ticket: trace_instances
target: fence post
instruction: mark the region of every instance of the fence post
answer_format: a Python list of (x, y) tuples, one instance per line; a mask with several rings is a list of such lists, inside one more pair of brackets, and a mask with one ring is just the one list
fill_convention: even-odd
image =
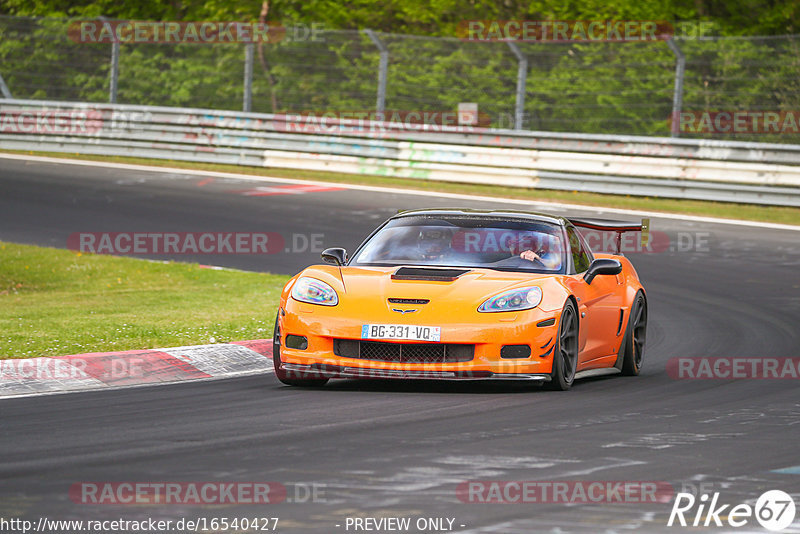
[(117, 101), (118, 80), (119, 72), (119, 65), (120, 43), (116, 40), (112, 45), (111, 68), (109, 90), (109, 102), (113, 104)]
[(685, 56), (671, 36), (666, 42), (676, 57), (676, 62), (674, 88), (672, 113), (670, 122), (671, 128), (671, 137), (680, 137), (679, 124), (679, 119), (682, 108), (683, 90), (683, 86), (685, 67)]
[[(109, 91), (109, 102), (113, 104), (117, 101), (118, 78), (119, 74), (119, 63), (120, 45), (119, 40), (115, 40), (112, 42), (110, 66)], [(104, 23), (108, 23), (108, 19), (104, 16), (99, 16), (98, 19)]]
[(252, 89), (253, 75), (254, 53), (254, 43), (247, 43), (245, 46), (245, 53), (243, 99), (243, 112), (250, 112), (252, 104)]
[(388, 49), (373, 30), (367, 29), (364, 31), (379, 50), (380, 54), (376, 110), (377, 113), (382, 113), (385, 111), (386, 89), (388, 65), (389, 53)]
[(517, 58), (518, 62), (517, 82), (516, 91), (515, 117), (514, 126), (514, 130), (522, 130), (524, 114), (524, 107), (528, 64), (526, 56), (520, 50), (516, 43), (507, 40), (508, 46)]
[(2, 97), (6, 99), (11, 99), (13, 98), (1, 74), (0, 75), (0, 93), (2, 93)]

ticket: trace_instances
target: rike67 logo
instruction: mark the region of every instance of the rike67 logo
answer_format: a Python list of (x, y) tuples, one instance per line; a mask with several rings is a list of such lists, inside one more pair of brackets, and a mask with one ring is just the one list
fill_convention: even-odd
[(782, 531), (793, 523), (796, 511), (793, 498), (785, 492), (780, 490), (771, 490), (762, 494), (757, 500), (754, 506), (744, 503), (733, 505), (719, 503), (720, 492), (715, 492), (711, 498), (705, 493), (696, 498), (693, 494), (680, 492), (676, 496), (667, 526), (715, 527), (729, 527), (738, 528), (751, 525), (754, 518), (763, 528), (772, 531)]

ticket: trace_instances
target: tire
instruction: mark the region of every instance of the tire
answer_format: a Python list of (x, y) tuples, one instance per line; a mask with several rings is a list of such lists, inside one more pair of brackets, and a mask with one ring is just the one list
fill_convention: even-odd
[(278, 324), (278, 319), (276, 316), (273, 338), (273, 360), (275, 375), (281, 383), (288, 385), (299, 387), (319, 387), (323, 386), (328, 382), (328, 378), (318, 379), (301, 379), (289, 378), (289, 374), (284, 370), (280, 368), (281, 362), (280, 356), (281, 342), (280, 332)]
[(567, 300), (561, 314), (553, 357), (553, 364), (551, 374), (551, 380), (548, 385), (549, 389), (563, 391), (570, 389), (574, 380), (577, 366), (579, 340), (578, 335), (579, 329), (577, 310), (572, 300)]
[(642, 366), (646, 337), (647, 317), (647, 304), (643, 293), (640, 290), (635, 296), (626, 328), (625, 340), (625, 344), (621, 371), (623, 375), (630, 376), (635, 376), (639, 374)]

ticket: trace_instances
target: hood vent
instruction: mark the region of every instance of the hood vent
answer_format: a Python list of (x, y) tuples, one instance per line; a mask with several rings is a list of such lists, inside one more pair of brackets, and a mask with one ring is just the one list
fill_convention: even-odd
[(409, 280), (432, 281), (443, 281), (447, 282), (456, 280), (458, 277), (470, 271), (465, 269), (445, 269), (417, 267), (401, 267), (390, 277), (394, 280)]

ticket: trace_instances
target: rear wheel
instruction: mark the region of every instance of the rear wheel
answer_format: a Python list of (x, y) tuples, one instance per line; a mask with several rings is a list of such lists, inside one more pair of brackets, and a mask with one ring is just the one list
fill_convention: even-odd
[(553, 358), (553, 364), (551, 374), (550, 389), (565, 391), (571, 388), (575, 376), (578, 357), (578, 321), (576, 308), (572, 301), (568, 300), (563, 309), (559, 323), (558, 333)]
[(319, 387), (323, 386), (328, 382), (328, 378), (316, 379), (310, 379), (306, 378), (302, 379), (294, 378), (289, 376), (296, 372), (281, 370), (280, 348), (281, 350), (281, 337), (278, 323), (278, 319), (276, 316), (273, 339), (273, 360), (275, 375), (283, 384), (300, 387)]
[(622, 375), (635, 376), (639, 374), (643, 361), (643, 355), (646, 338), (647, 316), (647, 304), (643, 294), (640, 290), (634, 299), (627, 327), (625, 342), (626, 344), (623, 355)]

